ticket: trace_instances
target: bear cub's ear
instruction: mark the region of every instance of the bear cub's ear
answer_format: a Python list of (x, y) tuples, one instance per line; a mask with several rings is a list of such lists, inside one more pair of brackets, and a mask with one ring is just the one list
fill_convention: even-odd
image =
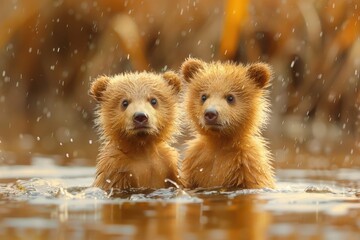
[(101, 102), (103, 99), (103, 92), (105, 91), (110, 80), (107, 76), (103, 76), (99, 77), (91, 83), (90, 94), (93, 98), (99, 102)]
[(269, 65), (264, 63), (256, 63), (249, 65), (247, 70), (246, 75), (251, 79), (255, 81), (256, 85), (260, 88), (264, 88), (269, 86), (272, 74), (272, 71)]
[(190, 83), (194, 75), (199, 71), (203, 69), (204, 69), (204, 62), (198, 59), (192, 58), (188, 58), (188, 59), (184, 61), (181, 67), (181, 71), (185, 80)]
[(166, 71), (168, 72), (163, 73), (162, 77), (167, 81), (169, 85), (171, 85), (176, 92), (177, 93), (179, 93), (182, 87), (181, 85), (181, 81), (179, 77), (175, 72), (171, 71)]

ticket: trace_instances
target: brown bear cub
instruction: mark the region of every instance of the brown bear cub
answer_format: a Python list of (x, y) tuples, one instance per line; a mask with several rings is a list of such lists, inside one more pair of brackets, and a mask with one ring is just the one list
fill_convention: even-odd
[(197, 136), (187, 142), (187, 148), (181, 166), (181, 176), (184, 186), (188, 188), (196, 188), (201, 187), (205, 188), (214, 187), (239, 188), (274, 188), (275, 186), (271, 161), (271, 154), (267, 148), (265, 139), (261, 135), (261, 130), (267, 121), (269, 109), (269, 103), (267, 99), (268, 92), (266, 88), (270, 85), (271, 71), (268, 65), (263, 63), (256, 63), (245, 66), (218, 62), (208, 63), (195, 59), (187, 59), (180, 68), (184, 78), (189, 83), (185, 97), (186, 114), (190, 118), (190, 122), (197, 132)]
[(96, 178), (93, 185), (106, 190), (113, 188), (123, 189), (136, 188), (161, 188), (170, 186), (166, 179), (177, 181), (177, 168), (178, 152), (169, 144), (177, 130), (178, 100), (176, 96), (181, 88), (181, 81), (175, 73), (169, 71), (161, 75), (147, 72), (122, 74), (111, 77), (101, 76), (92, 83), (90, 93), (99, 104), (96, 123), (100, 133), (101, 146), (96, 167)]

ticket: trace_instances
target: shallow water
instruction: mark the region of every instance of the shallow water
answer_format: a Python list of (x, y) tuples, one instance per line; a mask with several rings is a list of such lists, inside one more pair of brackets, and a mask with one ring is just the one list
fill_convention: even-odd
[(346, 168), (333, 170), (289, 169), (278, 169), (276, 173), (277, 177), (277, 189), (243, 190), (213, 189), (201, 189), (189, 191), (173, 188), (154, 190), (145, 189), (130, 191), (113, 191), (108, 193), (96, 188), (90, 187), (95, 170), (93, 166), (57, 166), (51, 158), (33, 159), (31, 165), (0, 166), (0, 239), (225, 239), (360, 239), (360, 194), (357, 189), (360, 182), (359, 169)]

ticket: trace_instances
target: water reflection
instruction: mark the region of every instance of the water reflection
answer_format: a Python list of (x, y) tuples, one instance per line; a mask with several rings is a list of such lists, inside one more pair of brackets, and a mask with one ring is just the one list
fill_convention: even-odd
[(137, 239), (162, 239), (192, 239), (196, 238), (207, 239), (264, 239), (268, 230), (271, 219), (269, 213), (256, 211), (254, 209), (253, 197), (246, 196), (226, 202), (217, 200), (207, 200), (203, 202), (189, 203), (170, 203), (158, 201), (154, 202), (123, 202), (97, 205), (96, 202), (83, 206), (66, 204), (41, 206), (22, 203), (14, 204), (13, 202), (6, 212), (2, 211), (0, 234), (1, 239), (28, 239), (32, 237), (39, 239), (46, 239), (59, 235), (68, 238), (74, 236), (90, 236), (94, 239), (99, 239), (104, 236), (108, 237), (115, 236), (133, 237)]
[[(359, 239), (360, 200), (352, 196), (332, 199), (329, 193), (287, 193), (283, 190), (277, 193), (248, 194), (233, 193), (201, 195), (201, 201), (171, 201), (158, 199), (137, 201), (133, 201), (115, 198), (106, 201), (95, 199), (71, 200), (48, 199), (47, 203), (43, 202), (13, 201), (3, 202), (8, 207), (0, 209), (0, 239), (126, 239)], [(334, 212), (342, 208), (347, 210), (336, 214), (330, 214), (329, 208)], [(293, 204), (293, 211), (289, 208)]]

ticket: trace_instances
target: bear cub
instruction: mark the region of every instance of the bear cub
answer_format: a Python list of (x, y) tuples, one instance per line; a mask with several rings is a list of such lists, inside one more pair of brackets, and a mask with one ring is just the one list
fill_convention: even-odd
[(188, 83), (185, 99), (185, 111), (196, 134), (194, 138), (188, 141), (181, 167), (181, 176), (183, 185), (187, 188), (210, 187), (243, 188), (275, 188), (273, 169), (271, 165), (271, 155), (266, 145), (266, 141), (261, 135), (261, 130), (267, 122), (269, 109), (268, 94), (267, 86), (270, 86), (271, 70), (266, 63), (255, 63), (244, 66), (228, 62), (224, 63), (218, 62), (206, 63), (200, 60), (189, 58), (182, 64), (181, 69), (183, 77)]
[(174, 135), (177, 131), (178, 101), (176, 97), (181, 88), (181, 81), (176, 73), (169, 71), (162, 74), (156, 74), (148, 72), (132, 73), (125, 73), (111, 77), (102, 76), (96, 79), (91, 85), (90, 94), (98, 103), (96, 123), (100, 136), (101, 145), (97, 161), (96, 176), (93, 186), (108, 190), (112, 188), (124, 189), (135, 188), (161, 188), (171, 186), (165, 180), (177, 181), (177, 168), (178, 152), (170, 144)]

